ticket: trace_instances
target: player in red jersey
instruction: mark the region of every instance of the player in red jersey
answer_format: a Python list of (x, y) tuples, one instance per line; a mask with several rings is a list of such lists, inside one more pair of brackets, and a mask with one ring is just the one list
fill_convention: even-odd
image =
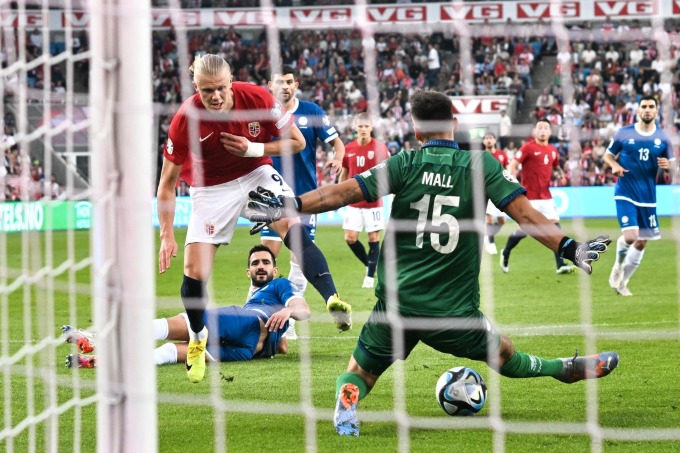
[[(517, 174), (518, 166), (522, 163), (521, 184), (528, 191), (526, 195), (533, 207), (559, 227), (559, 217), (549, 189), (551, 180), (553, 176), (553, 172), (557, 173), (558, 178), (563, 178), (563, 172), (560, 166), (558, 150), (548, 142), (551, 134), (551, 123), (544, 119), (540, 119), (536, 123), (533, 132), (533, 141), (528, 142), (520, 148), (508, 166), (508, 170), (513, 176)], [(503, 272), (509, 272), (509, 259), (512, 249), (528, 234), (519, 229), (511, 234), (505, 247), (501, 252), (500, 265)], [(572, 265), (567, 265), (559, 254), (555, 253), (557, 275), (572, 273), (576, 268)]]
[[(494, 255), (498, 254), (495, 242), (495, 236), (501, 229), (505, 222), (505, 214), (501, 211), (489, 200), (487, 205), (486, 216), (486, 233), (484, 237), (484, 243), (485, 249), (489, 254)], [(503, 168), (508, 167), (508, 158), (506, 152), (496, 148), (497, 141), (495, 135), (488, 131), (483, 138), (482, 143), (485, 151), (491, 153), (496, 160), (500, 163)]]
[[(361, 288), (373, 288), (375, 274), (379, 252), (380, 238), (380, 231), (385, 229), (382, 197), (373, 202), (363, 201), (348, 205), (343, 223), (345, 241), (358, 259), (366, 266), (366, 274)], [(367, 113), (359, 113), (354, 119), (354, 129), (357, 134), (357, 139), (346, 145), (339, 182), (344, 181), (373, 167), (390, 157), (389, 151), (385, 144), (371, 136), (373, 129), (372, 121)], [(359, 234), (364, 228), (368, 234), (368, 253), (358, 238)]]
[[(174, 236), (175, 187), (184, 163), (192, 162), (192, 170), (185, 169), (182, 176), (192, 186), (190, 192), (192, 207), (184, 250), (184, 277), (181, 289), (182, 299), (191, 328), (186, 365), (190, 381), (201, 382), (205, 372), (205, 351), (208, 333), (203, 320), (207, 299), (206, 284), (211, 274), (218, 245), (231, 243), (238, 217), (245, 214), (248, 193), (261, 185), (276, 195), (294, 195), (292, 190), (274, 169), (269, 155), (279, 155), (286, 152), (298, 152), (304, 148), (305, 141), (292, 116), (266, 89), (246, 83), (232, 81), (231, 68), (222, 57), (208, 54), (196, 59), (190, 68), (196, 93), (184, 102), (171, 123), (157, 195), (161, 242), (159, 254), (159, 272), (164, 273), (170, 266), (171, 258), (177, 255), (178, 246)], [(339, 298), (325, 258), (298, 219), (294, 219), (270, 224), (301, 262), (304, 275), (323, 297), (340, 330), (348, 330), (351, 326), (351, 307)]]

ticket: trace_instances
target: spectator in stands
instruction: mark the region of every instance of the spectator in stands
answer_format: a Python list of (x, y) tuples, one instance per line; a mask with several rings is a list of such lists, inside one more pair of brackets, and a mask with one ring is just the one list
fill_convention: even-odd
[(512, 134), (512, 121), (504, 108), (500, 111), (499, 130), (499, 145), (500, 149), (506, 149)]

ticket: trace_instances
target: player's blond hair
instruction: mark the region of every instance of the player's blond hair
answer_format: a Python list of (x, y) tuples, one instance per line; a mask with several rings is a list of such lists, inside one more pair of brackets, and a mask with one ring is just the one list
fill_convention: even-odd
[(189, 69), (191, 76), (194, 81), (199, 76), (215, 77), (221, 75), (226, 71), (227, 75), (231, 75), (231, 70), (229, 64), (220, 56), (213, 54), (204, 54), (206, 55), (196, 57)]

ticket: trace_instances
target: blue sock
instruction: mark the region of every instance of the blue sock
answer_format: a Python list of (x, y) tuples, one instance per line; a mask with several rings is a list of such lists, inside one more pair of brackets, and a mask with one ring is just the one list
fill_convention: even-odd
[(331, 296), (337, 293), (326, 259), (320, 250), (312, 240), (307, 230), (303, 225), (298, 223), (291, 226), (286, 236), (283, 240), (285, 245), (294, 253), (297, 258), (303, 273), (308, 281), (321, 295), (326, 303)]
[(184, 275), (183, 282), (181, 288), (181, 296), (192, 332), (198, 333), (202, 331), (204, 327), (204, 314), (207, 303), (205, 299), (206, 290), (206, 286), (205, 282), (199, 281)]

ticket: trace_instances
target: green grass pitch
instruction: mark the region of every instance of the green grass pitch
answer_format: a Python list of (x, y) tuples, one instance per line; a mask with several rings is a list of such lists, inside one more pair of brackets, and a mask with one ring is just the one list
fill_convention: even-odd
[[(583, 423), (596, 420), (604, 430), (666, 429), (672, 439), (680, 438), (679, 339), (678, 246), (671, 237), (671, 219), (662, 219), (663, 240), (649, 243), (642, 265), (629, 285), (634, 297), (618, 297), (606, 284), (615, 253), (611, 249), (595, 267), (592, 278), (580, 273), (555, 276), (553, 255), (532, 239), (525, 240), (513, 251), (509, 274), (501, 273), (496, 257), (482, 257), (483, 308), (502, 331), (509, 334), (517, 349), (548, 358), (569, 356), (588, 347), (619, 352), (621, 360), (618, 370), (592, 387), (583, 382), (567, 385), (550, 378), (515, 380), (497, 377), (485, 364), (444, 356), (420, 344), (402, 367), (406, 379), (405, 400), (398, 402), (420, 427), (404, 431), (394, 422), (394, 369), (389, 369), (360, 407), (361, 437), (338, 438), (331, 423), (336, 375), (344, 371), (361, 327), (375, 301), (372, 291), (361, 288), (364, 270), (344, 242), (341, 227), (320, 227), (316, 239), (328, 260), (342, 298), (353, 304), (355, 325), (352, 331), (338, 335), (319, 295), (309, 286), (306, 296), (313, 313), (311, 322), (298, 324), (298, 334), (307, 337), (290, 343), (290, 353), (266, 360), (210, 366), (204, 383), (190, 385), (181, 365), (158, 367), (158, 406), (159, 452), (214, 451), (222, 441), (215, 441), (215, 426), (226, 425), (224, 445), (232, 452), (305, 451), (308, 437), (312, 439), (313, 449), (323, 452), (351, 451), (396, 452), (400, 436), (411, 451), (490, 451), (501, 441), (508, 452), (533, 451), (590, 451), (592, 439), (583, 433)], [(33, 346), (50, 332), (57, 338), (60, 326), (69, 321), (69, 312), (76, 312), (79, 326), (91, 326), (90, 267), (57, 277), (50, 293), (44, 283), (19, 288), (0, 301), (0, 314), (3, 318), (3, 358), (24, 346), (24, 330), (30, 327)], [(18, 426), (27, 415), (41, 413), (51, 392), (40, 376), (40, 370), (59, 368), (56, 398), (61, 405), (75, 396), (73, 371), (64, 368), (63, 358), (74, 349), (66, 343), (47, 347), (3, 370), (1, 430)], [(479, 415), (465, 419), (447, 417), (438, 406), (433, 393), (436, 380), (445, 369), (460, 365), (476, 368), (490, 385), (495, 379), (501, 392), (489, 391), (487, 404)], [(258, 241), (244, 228), (238, 228), (232, 245), (219, 249), (210, 290), (212, 304), (243, 304), (249, 283), (245, 274), (248, 249)], [(57, 419), (58, 451), (73, 451), (78, 443), (81, 451), (94, 451), (96, 406), (68, 409)], [(181, 254), (167, 273), (156, 278), (158, 316), (171, 316), (183, 310), (179, 296), (182, 268)], [(44, 234), (27, 236), (7, 235), (0, 245), (6, 251), (8, 274), (3, 281), (11, 284), (22, 267), (22, 250), (29, 249), (45, 259)], [(0, 451), (45, 451), (54, 418), (23, 430), (10, 443), (0, 441)], [(560, 423), (561, 434), (506, 434), (504, 439), (487, 427), (492, 405), (500, 409), (502, 421), (532, 428), (541, 422)], [(680, 441), (613, 440), (604, 440), (604, 451), (645, 452), (680, 451)], [(594, 219), (583, 222), (563, 222), (564, 231), (581, 239), (606, 232), (615, 239), (619, 234), (615, 219)], [(54, 267), (67, 258), (67, 234), (53, 233)], [(76, 375), (81, 384), (80, 399), (93, 395), (95, 370), (82, 370)], [(76, 232), (75, 259), (83, 259), (89, 254), (89, 232)], [(317, 421), (308, 424), (300, 409), (306, 395), (310, 395)], [(227, 408), (224, 417), (210, 405), (217, 392)], [(589, 344), (581, 325), (590, 322), (598, 336)], [(279, 260), (280, 274), (288, 274), (288, 254), (284, 248)], [(515, 225), (506, 225), (497, 239), (500, 250)], [(311, 350), (311, 368), (299, 367), (304, 348)], [(24, 367), (29, 359), (38, 368), (35, 376), (27, 378)], [(78, 295), (70, 298), (66, 290), (69, 286), (81, 289)], [(35, 270), (45, 264), (29, 260), (25, 267)], [(587, 406), (588, 395), (597, 396), (598, 406)], [(274, 414), (247, 413), (248, 408), (265, 413), (269, 407)], [(184, 231), (177, 230), (178, 243), (183, 243)], [(219, 390), (211, 389), (217, 379)]]

